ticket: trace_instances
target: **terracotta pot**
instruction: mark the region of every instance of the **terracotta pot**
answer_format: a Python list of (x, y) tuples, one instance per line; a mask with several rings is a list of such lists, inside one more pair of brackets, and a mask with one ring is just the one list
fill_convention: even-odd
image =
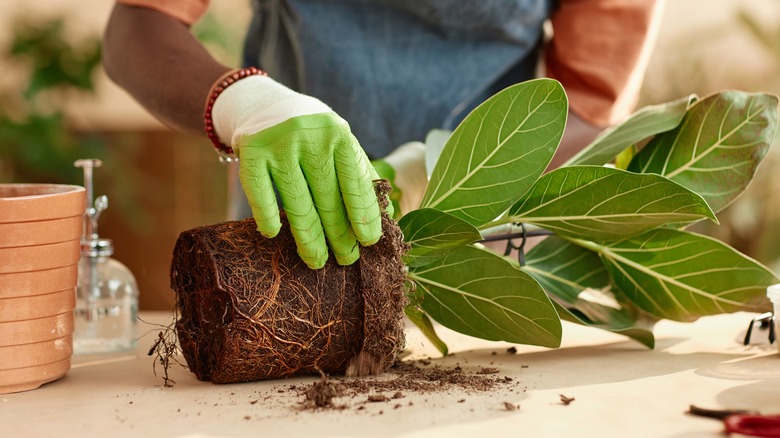
[(68, 359), (72, 356), (72, 339), (71, 334), (63, 337), (35, 343), (8, 346), (4, 347), (0, 347), (0, 370), (5, 370), (44, 365)]
[(46, 294), (66, 289), (77, 283), (78, 279), (78, 264), (74, 264), (45, 270), (25, 272), (15, 272), (0, 274), (0, 299), (20, 297), (25, 297)]
[(70, 241), (40, 245), (5, 248), (0, 248), (0, 274), (7, 273), (36, 271), (49, 269), (77, 264), (80, 258), (80, 239)]
[(42, 184), (0, 184), (0, 394), (34, 389), (45, 383), (61, 378), (69, 370), (72, 351), (72, 335), (74, 328), (75, 289), (78, 281), (78, 266), (85, 200), (85, 189), (77, 186)]
[[(49, 382), (65, 375), (70, 368), (71, 364), (71, 360), (69, 356), (67, 359), (42, 365), (34, 366), (5, 370), (0, 370), (0, 393), (9, 393), (25, 391), (34, 389), (45, 383)], [(60, 376), (53, 378), (51, 376)]]
[(62, 242), (76, 240), (80, 240), (83, 230), (83, 215), (79, 215), (66, 218), (32, 222), (22, 222), (0, 223), (0, 248), (17, 247), (38, 245)]
[(0, 223), (29, 222), (65, 218), (79, 216), (85, 212), (86, 204), (85, 189), (79, 186), (69, 185), (41, 184), (0, 184)]
[(69, 311), (59, 314), (31, 320), (12, 321), (0, 322), (0, 347), (14, 346), (45, 341), (60, 338), (72, 334), (74, 327), (74, 321), (72, 316), (73, 308)]
[(66, 289), (54, 293), (24, 297), (10, 298), (0, 299), (0, 321), (6, 322), (21, 321), (43, 318), (53, 315), (58, 315), (66, 313), (74, 308), (76, 299), (73, 289)]

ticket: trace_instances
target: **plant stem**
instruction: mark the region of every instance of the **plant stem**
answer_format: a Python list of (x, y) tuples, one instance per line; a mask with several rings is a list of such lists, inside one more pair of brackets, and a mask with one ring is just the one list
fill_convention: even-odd
[(518, 218), (511, 216), (504, 216), (495, 220), (482, 225), (476, 228), (480, 231), (484, 235), (496, 234), (496, 232), (492, 232), (493, 229), (500, 230), (499, 232), (506, 232), (506, 226), (510, 226), (515, 223), (518, 222)]
[[(506, 218), (501, 218), (481, 226), (477, 228), (483, 237), (494, 236), (499, 234), (518, 233), (522, 232), (522, 228), (518, 224), (520, 218), (512, 217), (508, 217)], [(540, 230), (545, 231), (544, 229), (535, 225), (526, 223), (525, 226), (526, 232), (535, 232)]]
[(591, 241), (580, 239), (573, 238), (559, 235), (559, 237), (577, 245), (595, 252), (601, 254), (604, 252), (604, 246)]

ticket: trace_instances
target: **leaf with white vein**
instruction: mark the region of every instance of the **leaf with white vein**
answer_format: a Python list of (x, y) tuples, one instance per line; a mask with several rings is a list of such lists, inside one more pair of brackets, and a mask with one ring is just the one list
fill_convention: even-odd
[(404, 256), (404, 261), (406, 265), (411, 267), (420, 266), (430, 263), (442, 257), (454, 248), (472, 243), (482, 239), (479, 231), (473, 226), (458, 217), (433, 209), (418, 209), (410, 212), (400, 219), (399, 224), (404, 236), (404, 240), (412, 247)]
[(610, 162), (622, 151), (629, 147), (660, 133), (673, 129), (679, 125), (689, 106), (696, 100), (697, 96), (693, 95), (670, 102), (645, 107), (637, 111), (624, 121), (604, 131), (589, 145), (566, 162), (563, 166), (578, 165), (602, 165)]
[(472, 111), (456, 129), (448, 141), (435, 167), (422, 202), (421, 208), (435, 208), (459, 217), (476, 226), (494, 219), (527, 191), (546, 168), (559, 144), (566, 121), (568, 104), (565, 93), (559, 82), (549, 79), (538, 79), (511, 86), (501, 91)]
[(683, 231), (670, 229), (655, 229), (629, 239), (605, 246), (583, 243), (599, 251), (614, 282), (627, 298), (645, 311), (658, 317), (681, 321), (691, 321), (703, 316), (742, 310), (757, 311), (766, 305), (766, 287), (780, 281), (769, 269), (717, 240), (704, 236)]
[(604, 329), (630, 337), (651, 348), (655, 345), (652, 330), (653, 322), (640, 317), (635, 307), (617, 301), (610, 291), (610, 280), (609, 275), (598, 254), (555, 236), (550, 236), (541, 241), (530, 250), (526, 256), (526, 264), (522, 269), (536, 279), (552, 298), (558, 312), (562, 319), (588, 326)]
[[(653, 328), (657, 320), (646, 315), (639, 315), (631, 325), (619, 326), (614, 326), (606, 324), (602, 324), (589, 318), (584, 314), (580, 312), (578, 308), (570, 308), (554, 301), (556, 309), (562, 320), (608, 331), (628, 337), (651, 349), (655, 347), (655, 341)], [(626, 309), (625, 304), (623, 309)]]
[(509, 209), (507, 220), (536, 224), (564, 236), (599, 241), (619, 240), (668, 223), (694, 221), (703, 218), (716, 219), (703, 198), (690, 190), (661, 176), (649, 174), (637, 174), (617, 169), (593, 166), (573, 166), (558, 169), (548, 173), (538, 180), (525, 197)]
[(522, 269), (532, 275), (549, 292), (569, 303), (576, 301), (583, 290), (588, 289), (600, 290), (609, 287), (610, 279), (605, 267), (597, 253), (574, 244), (557, 236), (549, 236), (532, 247), (528, 252), (525, 259), (526, 264)]
[(559, 346), (562, 332), (560, 320), (552, 304), (538, 283), (526, 273), (514, 267), (498, 255), (472, 246), (459, 247), (432, 264), (411, 270), (408, 277), (417, 284), (418, 294), (422, 292), (421, 308), (431, 317), (443, 325), (464, 334), (484, 339), (554, 347)]
[(773, 95), (758, 93), (754, 94), (735, 91), (727, 91), (712, 95), (695, 103), (677, 128), (655, 137), (631, 162), (629, 170), (642, 173), (654, 173), (662, 175), (702, 195), (715, 213), (720, 211), (734, 200), (746, 188), (771, 144), (776, 128), (778, 116), (778, 98)]

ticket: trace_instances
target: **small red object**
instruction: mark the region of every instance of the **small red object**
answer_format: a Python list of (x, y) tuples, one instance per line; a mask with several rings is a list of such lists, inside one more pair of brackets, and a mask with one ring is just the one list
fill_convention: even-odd
[(234, 152), (233, 148), (221, 142), (213, 125), (212, 114), (214, 103), (221, 93), (231, 85), (244, 78), (254, 75), (258, 75), (267, 76), (267, 73), (254, 67), (250, 67), (233, 70), (220, 77), (212, 86), (209, 91), (204, 111), (204, 126), (206, 134), (214, 146), (220, 156), (220, 160), (229, 161), (233, 158)]
[(728, 433), (735, 433), (750, 436), (768, 438), (780, 438), (780, 416), (775, 415), (771, 416), (754, 415), (746, 414), (737, 414), (728, 416), (724, 420), (725, 428)]

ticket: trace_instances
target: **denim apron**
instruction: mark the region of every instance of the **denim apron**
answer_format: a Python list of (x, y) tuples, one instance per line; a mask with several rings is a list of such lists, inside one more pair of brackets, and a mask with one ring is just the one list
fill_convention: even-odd
[[(372, 159), (385, 156), (398, 146), (409, 141), (423, 141), (431, 128), (453, 129), (468, 112), (491, 95), (509, 85), (534, 78), (544, 22), (552, 12), (555, 0), (253, 0), (253, 15), (244, 49), (244, 64), (256, 66), (268, 72), (270, 76), (289, 87), (321, 99), (347, 121), (361, 145)], [(231, 216), (246, 217), (251, 215), (247, 205), (237, 210), (241, 200), (231, 200)], [(244, 196), (239, 188), (232, 195)]]

